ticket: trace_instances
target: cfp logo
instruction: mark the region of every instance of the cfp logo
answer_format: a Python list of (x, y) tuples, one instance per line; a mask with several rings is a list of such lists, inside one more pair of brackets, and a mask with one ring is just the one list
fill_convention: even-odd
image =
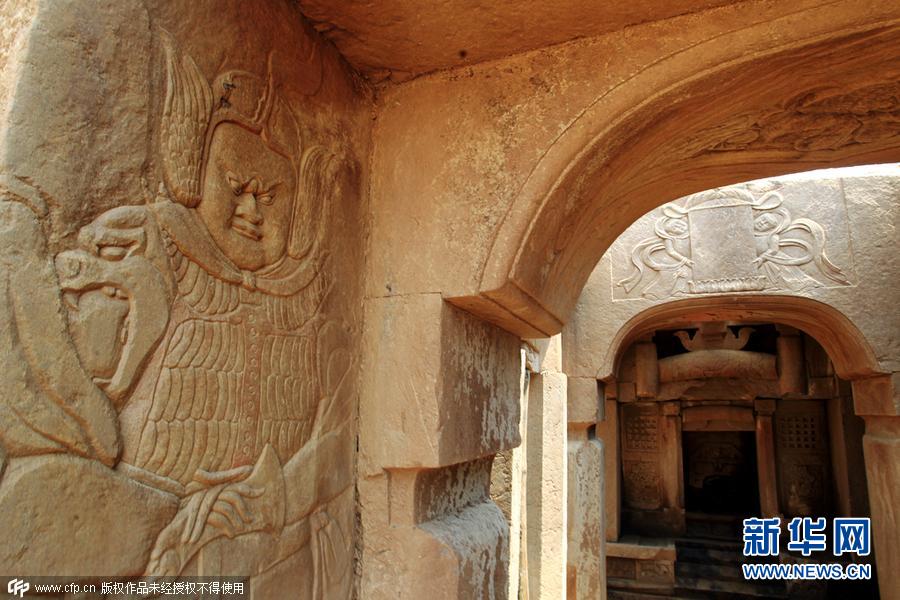
[(13, 579), (8, 582), (7, 591), (10, 595), (15, 596), (24, 597), (25, 592), (27, 592), (30, 588), (30, 584), (23, 580), (17, 579)]

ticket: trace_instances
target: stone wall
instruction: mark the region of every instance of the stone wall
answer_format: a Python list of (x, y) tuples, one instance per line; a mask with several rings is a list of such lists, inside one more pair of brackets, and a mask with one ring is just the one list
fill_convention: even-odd
[(0, 186), (3, 338), (6, 349), (0, 370), (5, 393), (0, 405), (0, 520), (7, 540), (0, 548), (0, 571), (25, 575), (124, 576), (168, 574), (249, 576), (253, 597), (339, 598), (353, 595), (357, 545), (355, 462), (365, 203), (362, 191), (369, 145), (370, 92), (330, 46), (318, 40), (293, 3), (281, 0), (171, 2), (39, 0), (4, 4), (0, 60)]
[[(624, 30), (471, 66), (428, 74), (396, 86), (385, 86), (378, 100), (371, 193), (375, 206), (368, 294), (393, 295), (439, 291), (456, 304), (527, 338), (556, 334), (571, 315), (584, 283), (606, 249), (636, 218), (664, 202), (712, 187), (819, 167), (896, 160), (898, 137), (892, 117), (896, 114), (896, 8), (878, 2), (803, 2), (789, 6), (760, 2), (739, 2), (717, 9), (634, 26)], [(416, 260), (397, 262), (396, 256), (416, 256)]]
[[(894, 244), (900, 174), (895, 164), (855, 171), (824, 171), (762, 181), (698, 194), (672, 202), (645, 215), (619, 237), (594, 270), (563, 338), (568, 346), (565, 368), (568, 374), (604, 378), (611, 376), (622, 341), (640, 334), (631, 327), (641, 313), (679, 306), (698, 306), (739, 292), (744, 305), (735, 309), (748, 318), (760, 318), (764, 313), (763, 299), (788, 304), (812, 300), (796, 312), (810, 315), (803, 325), (825, 348), (843, 377), (873, 374), (873, 370), (888, 372), (900, 370), (900, 348), (894, 332), (900, 327), (896, 311), (897, 289), (889, 281), (900, 273)], [(845, 318), (859, 333), (856, 340), (841, 339), (832, 320)], [(855, 356), (847, 350), (849, 342), (863, 345), (864, 351)], [(681, 310), (688, 321), (701, 308)]]

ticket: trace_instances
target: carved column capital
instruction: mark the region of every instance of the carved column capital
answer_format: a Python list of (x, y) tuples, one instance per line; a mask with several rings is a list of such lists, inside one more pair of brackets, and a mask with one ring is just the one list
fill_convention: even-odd
[(776, 407), (776, 399), (761, 398), (754, 400), (754, 411), (757, 416), (766, 416), (770, 417), (774, 414)]
[(661, 409), (662, 415), (672, 417), (677, 417), (681, 415), (681, 401), (670, 401), (668, 402), (661, 403)]
[(636, 393), (639, 398), (653, 398), (658, 394), (659, 388), (659, 373), (656, 344), (648, 341), (642, 341), (634, 345), (635, 351)]

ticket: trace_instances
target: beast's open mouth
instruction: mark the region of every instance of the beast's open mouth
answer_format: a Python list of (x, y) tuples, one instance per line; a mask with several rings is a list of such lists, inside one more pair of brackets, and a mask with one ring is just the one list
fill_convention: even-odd
[(142, 366), (167, 326), (171, 290), (157, 267), (142, 254), (131, 254), (121, 257), (105, 257), (102, 251), (68, 250), (56, 255), (55, 262), (61, 293), (61, 307), (66, 314), (69, 333), (84, 369), (114, 402), (124, 401)]
[(63, 304), (66, 308), (69, 331), (83, 366), (91, 374), (98, 385), (106, 386), (115, 373), (130, 335), (128, 297), (124, 290), (116, 286), (102, 285), (82, 290), (63, 290)]
[(112, 285), (103, 285), (94, 287), (76, 290), (71, 288), (67, 289), (64, 286), (63, 297), (64, 303), (68, 309), (75, 311), (79, 311), (79, 299), (81, 295), (93, 291), (98, 291), (109, 298), (127, 301), (128, 297), (127, 293), (120, 287)]

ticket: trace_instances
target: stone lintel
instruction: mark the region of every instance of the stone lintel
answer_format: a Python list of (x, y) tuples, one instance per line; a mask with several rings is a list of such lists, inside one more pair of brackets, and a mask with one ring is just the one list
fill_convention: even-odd
[(754, 409), (757, 415), (768, 416), (772, 416), (776, 409), (777, 402), (775, 399), (767, 398), (761, 398), (754, 401)]
[(586, 426), (599, 422), (603, 417), (603, 404), (601, 399), (597, 380), (593, 378), (579, 377), (567, 377), (567, 418), (570, 426), (578, 424)]
[(520, 346), (518, 338), (445, 302), (439, 294), (416, 294), (369, 299), (366, 303), (366, 356), (370, 364), (364, 364), (360, 412), (361, 434), (361, 452), (370, 458), (369, 464), (376, 468), (431, 468), (461, 463), (518, 446)]
[(900, 380), (900, 373), (893, 374), (852, 381), (852, 388), (855, 411), (858, 416), (900, 416)]
[(606, 542), (607, 557), (629, 558), (641, 560), (675, 560), (676, 556), (675, 542), (670, 539), (639, 538), (634, 541), (625, 541), (629, 538), (625, 538), (618, 542)]

